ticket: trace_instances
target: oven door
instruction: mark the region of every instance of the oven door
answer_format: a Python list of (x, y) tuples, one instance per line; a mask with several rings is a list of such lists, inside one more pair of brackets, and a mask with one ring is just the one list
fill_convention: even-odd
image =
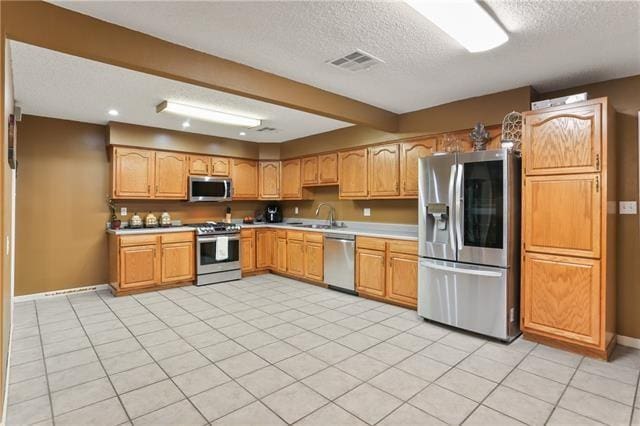
[(510, 157), (506, 149), (458, 154), (458, 172), (456, 178), (456, 198), (455, 215), (458, 261), (462, 262), (505, 267), (509, 267), (509, 225), (512, 219), (509, 215), (518, 214), (518, 207), (514, 201), (510, 199), (510, 183), (513, 171), (509, 161)]
[(199, 237), (197, 241), (197, 273), (198, 275), (236, 269), (240, 269), (240, 260), (239, 256), (240, 250), (240, 239), (238, 235), (228, 236), (228, 257), (224, 260), (216, 260), (216, 249), (218, 237)]
[(232, 183), (230, 179), (206, 177), (189, 176), (189, 201), (194, 202), (221, 201), (231, 200), (232, 191)]

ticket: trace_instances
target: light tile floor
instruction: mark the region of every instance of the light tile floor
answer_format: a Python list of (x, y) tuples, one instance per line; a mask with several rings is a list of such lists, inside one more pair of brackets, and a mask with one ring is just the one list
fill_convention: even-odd
[(509, 346), (425, 322), (409, 310), (347, 295), (270, 274), (225, 284), (202, 287), (187, 287), (118, 298), (105, 291), (83, 293), (16, 304), (11, 360), (8, 417), (8, 425), (42, 424), (72, 425), (165, 424), (196, 425), (203, 424), (308, 425), (509, 424), (640, 424), (640, 399), (638, 395), (640, 352), (619, 346), (609, 364), (518, 339)]

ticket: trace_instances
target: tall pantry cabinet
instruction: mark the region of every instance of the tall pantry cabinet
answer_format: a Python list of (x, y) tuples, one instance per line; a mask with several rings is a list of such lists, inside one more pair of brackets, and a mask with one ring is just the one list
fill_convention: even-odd
[(521, 327), (526, 338), (601, 358), (607, 359), (615, 344), (615, 270), (616, 192), (613, 111), (604, 97), (574, 104), (548, 108), (524, 113), (523, 138), (523, 196), (522, 221), (523, 231), (522, 254)]

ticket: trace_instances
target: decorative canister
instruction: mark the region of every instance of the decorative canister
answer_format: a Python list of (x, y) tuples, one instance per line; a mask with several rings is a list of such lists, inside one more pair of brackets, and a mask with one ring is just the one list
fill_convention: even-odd
[(165, 227), (170, 227), (171, 225), (171, 218), (168, 212), (167, 213), (166, 211), (162, 213), (160, 219), (160, 226)]
[(147, 216), (145, 218), (145, 227), (149, 228), (153, 228), (158, 227), (158, 221), (156, 217), (153, 213), (149, 212)]
[(129, 221), (129, 227), (132, 228), (140, 228), (143, 226), (143, 222), (141, 217), (139, 216), (137, 212), (136, 211)]

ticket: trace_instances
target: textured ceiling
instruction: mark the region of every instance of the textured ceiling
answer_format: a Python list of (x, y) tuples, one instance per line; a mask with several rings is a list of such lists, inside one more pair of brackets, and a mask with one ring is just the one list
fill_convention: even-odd
[[(13, 41), (10, 45), (16, 103), (28, 114), (93, 123), (104, 124), (111, 120), (176, 130), (183, 130), (181, 123), (185, 121), (184, 117), (166, 113), (156, 113), (156, 106), (164, 100), (169, 100), (262, 119), (262, 125), (277, 128), (276, 132), (257, 132), (256, 130), (191, 120), (190, 132), (257, 142), (279, 142), (345, 127), (351, 124), (263, 102), (121, 68)], [(121, 112), (118, 117), (110, 117), (106, 112), (112, 108)], [(246, 136), (240, 136), (239, 131), (246, 131)]]
[[(508, 32), (510, 39), (505, 45), (484, 53), (469, 53), (403, 2), (353, 1), (175, 2), (86, 1), (82, 2), (55, 1), (58, 5), (170, 41), (255, 67), (399, 113), (411, 111), (456, 100), (527, 85), (545, 91), (640, 73), (640, 1), (563, 1), (487, 0), (485, 4)], [(323, 62), (352, 52), (356, 47), (384, 60), (384, 64), (365, 72), (353, 73), (328, 66)]]

